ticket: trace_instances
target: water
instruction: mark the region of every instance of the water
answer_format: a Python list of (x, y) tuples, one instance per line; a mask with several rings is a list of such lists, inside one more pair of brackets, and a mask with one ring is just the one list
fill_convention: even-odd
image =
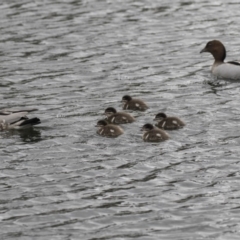
[[(4, 1), (0, 3), (0, 26), (1, 72), (0, 91), (1, 107), (38, 107), (39, 111), (30, 116), (37, 116), (42, 120), (42, 124), (29, 131), (4, 132), (0, 133), (0, 177), (0, 231), (1, 239), (16, 239), (20, 240), (37, 239), (83, 239), (90, 240), (117, 239), (141, 239), (145, 240), (166, 239), (198, 240), (205, 239), (239, 239), (239, 211), (240, 183), (239, 179), (240, 107), (239, 82), (215, 81), (208, 72), (213, 60), (209, 54), (198, 54), (208, 40), (219, 39), (227, 46), (229, 60), (239, 59), (239, 1), (166, 1), (134, 0), (118, 1), (63, 1)], [(143, 99), (150, 107), (146, 112), (131, 112), (138, 119), (135, 123), (123, 126), (125, 134), (116, 139), (102, 138), (96, 134), (95, 124), (102, 116), (104, 109), (111, 106), (121, 110), (121, 97), (126, 94)], [(187, 124), (183, 130), (169, 132), (171, 140), (158, 144), (144, 143), (141, 138), (140, 126), (151, 121), (160, 110), (181, 117)]]

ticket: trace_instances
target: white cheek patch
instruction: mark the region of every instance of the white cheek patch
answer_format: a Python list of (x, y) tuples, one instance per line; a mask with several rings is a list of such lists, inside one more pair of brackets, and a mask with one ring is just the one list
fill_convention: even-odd
[(135, 105), (136, 107), (140, 107), (140, 104), (136, 103)]
[(127, 103), (125, 108), (128, 109), (128, 105), (129, 106)]
[(165, 120), (162, 124), (162, 127), (163, 129), (166, 124), (166, 122)]
[(104, 131), (104, 129), (101, 129), (101, 130), (100, 132), (101, 136)]
[(173, 120), (172, 123), (176, 125), (178, 125), (178, 122), (175, 120)]
[(149, 136), (149, 134), (147, 134), (144, 138), (144, 140), (147, 140)]
[(113, 124), (115, 120), (115, 117), (113, 117), (111, 121)]
[(111, 130), (110, 128), (110, 132), (113, 133), (116, 131), (112, 129)]
[(161, 139), (162, 137), (160, 133), (158, 133), (155, 135)]

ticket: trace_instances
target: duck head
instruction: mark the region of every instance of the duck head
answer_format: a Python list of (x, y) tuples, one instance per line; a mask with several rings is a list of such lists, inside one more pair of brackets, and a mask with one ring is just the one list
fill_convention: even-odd
[(209, 41), (206, 45), (205, 48), (203, 48), (200, 52), (200, 53), (207, 52), (211, 53), (213, 56), (216, 62), (223, 62), (226, 57), (226, 50), (223, 44), (218, 40), (211, 40), (213, 41)]

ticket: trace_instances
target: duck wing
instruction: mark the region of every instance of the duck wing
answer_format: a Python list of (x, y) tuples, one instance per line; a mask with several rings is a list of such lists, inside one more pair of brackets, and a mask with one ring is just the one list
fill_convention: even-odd
[(15, 113), (2, 115), (0, 113), (0, 122), (5, 123), (6, 123), (10, 124), (15, 123), (20, 120), (23, 119), (27, 119), (26, 114), (27, 116), (28, 112), (19, 112)]
[(238, 61), (231, 61), (227, 62), (227, 63), (235, 65), (240, 65), (240, 62)]

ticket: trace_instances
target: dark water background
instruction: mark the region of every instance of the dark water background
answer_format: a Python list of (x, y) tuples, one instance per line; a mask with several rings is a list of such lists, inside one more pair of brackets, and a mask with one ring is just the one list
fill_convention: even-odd
[[(214, 59), (208, 54), (199, 55), (208, 40), (217, 39), (223, 41), (228, 51), (228, 60), (240, 59), (239, 31), (240, 1), (189, 1), (179, 0), (173, 1), (93, 0), (86, 1), (54, 0), (34, 1), (29, 0), (13, 1), (2, 0), (0, 4), (0, 93), (1, 107), (38, 107), (39, 111), (31, 115), (40, 117), (43, 123), (32, 130), (17, 132), (1, 132), (0, 140), (0, 239), (36, 240), (83, 239), (89, 240), (122, 239), (163, 240), (239, 239), (240, 233), (240, 130), (240, 82), (215, 81), (208, 72)], [(134, 124), (124, 126), (125, 134), (116, 139), (103, 138), (96, 135), (95, 123), (100, 119), (105, 108), (112, 106), (121, 110), (121, 97), (126, 94), (144, 99), (150, 107), (148, 111), (141, 113), (131, 113), (138, 119)], [(160, 144), (143, 143), (139, 129), (144, 123), (150, 122), (159, 110), (171, 115), (179, 116), (188, 124), (184, 129), (170, 132), (171, 140)]]

